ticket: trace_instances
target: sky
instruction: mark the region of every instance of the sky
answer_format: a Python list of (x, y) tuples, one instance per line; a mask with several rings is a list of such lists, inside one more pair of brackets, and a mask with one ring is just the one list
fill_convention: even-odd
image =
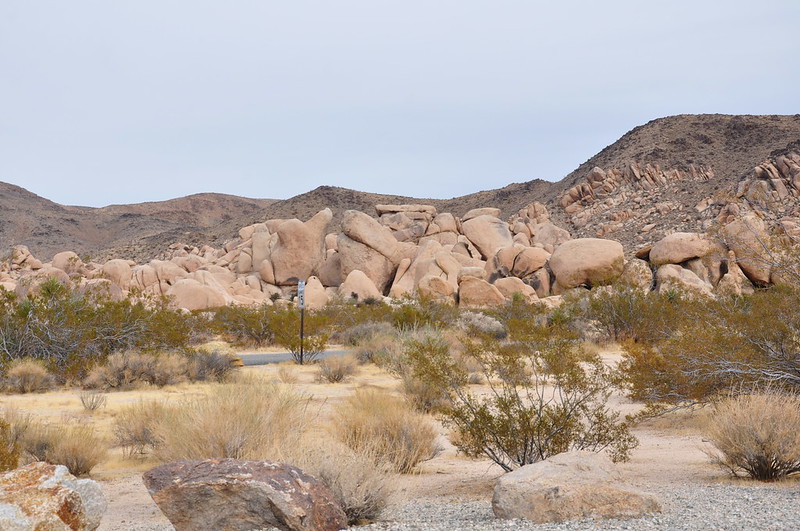
[(0, 179), (62, 204), (92, 206), (158, 201), (205, 191), (282, 200), (326, 185), (414, 197), (449, 198), (538, 178), (556, 182), (635, 126), (663, 116), (687, 113), (800, 114), (800, 2), (789, 0), (524, 1), (520, 0), (283, 0), (1, 0), (0, 5)]

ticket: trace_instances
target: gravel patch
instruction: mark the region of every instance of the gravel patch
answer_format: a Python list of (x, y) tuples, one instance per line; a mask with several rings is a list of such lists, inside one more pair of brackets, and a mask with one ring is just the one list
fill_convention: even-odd
[(662, 513), (637, 519), (619, 520), (597, 520), (589, 519), (553, 524), (536, 524), (523, 520), (500, 520), (493, 518), (490, 501), (469, 501), (415, 500), (391, 507), (384, 515), (384, 521), (356, 528), (363, 530), (431, 530), (466, 531), (515, 529), (526, 530), (641, 530), (659, 529), (680, 530), (795, 530), (800, 529), (800, 484), (787, 486), (715, 486), (657, 487), (646, 489), (659, 497), (664, 508)]

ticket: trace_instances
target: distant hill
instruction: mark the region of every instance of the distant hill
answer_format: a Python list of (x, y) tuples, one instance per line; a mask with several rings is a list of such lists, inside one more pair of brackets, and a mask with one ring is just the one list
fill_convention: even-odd
[(657, 119), (635, 128), (585, 162), (558, 183), (535, 180), (445, 200), (374, 194), (327, 185), (286, 200), (252, 199), (220, 194), (199, 194), (167, 201), (97, 208), (62, 206), (13, 185), (0, 183), (0, 248), (25, 243), (37, 257), (46, 260), (60, 250), (71, 250), (100, 259), (116, 256), (142, 261), (161, 253), (173, 242), (219, 245), (236, 235), (240, 227), (268, 219), (297, 217), (305, 220), (326, 206), (334, 211), (333, 231), (345, 210), (354, 209), (373, 215), (375, 203), (425, 203), (459, 216), (473, 208), (488, 206), (500, 208), (505, 218), (534, 200), (546, 204), (554, 222), (567, 228), (575, 236), (602, 236), (619, 240), (627, 247), (642, 246), (674, 230), (703, 231), (716, 210), (700, 208), (714, 198), (733, 195), (739, 182), (752, 174), (755, 166), (792, 149), (800, 151), (800, 116), (681, 115)]

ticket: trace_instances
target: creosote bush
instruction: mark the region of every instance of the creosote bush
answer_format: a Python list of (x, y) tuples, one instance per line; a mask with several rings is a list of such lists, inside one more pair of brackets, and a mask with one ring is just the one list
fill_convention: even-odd
[(468, 456), (486, 456), (508, 471), (569, 450), (608, 451), (613, 460), (625, 460), (637, 442), (617, 413), (607, 409), (606, 402), (612, 388), (610, 373), (598, 356), (582, 351), (578, 338), (559, 326), (546, 327), (531, 325), (509, 340), (500, 341), (489, 336), (464, 338), (465, 350), (461, 356), (471, 357), (481, 366), (490, 394), (476, 394), (468, 389), (469, 374), (465, 366), (454, 359), (446, 342), (430, 337), (408, 343), (406, 353), (414, 377), (442, 390), (449, 401), (442, 414), (444, 422), (456, 429), (455, 445)]
[(800, 396), (767, 389), (766, 391), (729, 397), (715, 405), (714, 414), (708, 426), (706, 435), (717, 451), (710, 453), (714, 461), (737, 476), (743, 473), (751, 478), (764, 481), (774, 481), (800, 472)]
[(394, 471), (402, 473), (411, 473), (420, 462), (433, 458), (440, 450), (437, 444), (437, 433), (432, 423), (421, 414), (414, 411), (403, 399), (375, 390), (359, 390), (337, 408), (335, 420), (332, 429), (336, 438), (359, 454), (371, 456), (376, 464), (389, 466)]

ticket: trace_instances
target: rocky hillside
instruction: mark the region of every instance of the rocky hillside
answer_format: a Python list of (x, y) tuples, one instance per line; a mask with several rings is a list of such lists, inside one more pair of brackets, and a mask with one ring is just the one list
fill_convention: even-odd
[(674, 231), (705, 232), (720, 217), (743, 210), (759, 210), (776, 219), (800, 215), (797, 211), (799, 183), (793, 188), (792, 153), (800, 152), (800, 115), (776, 116), (681, 115), (654, 120), (631, 131), (587, 161), (559, 182), (529, 181), (446, 200), (372, 194), (328, 186), (282, 201), (241, 198), (216, 194), (201, 194), (164, 202), (94, 208), (61, 206), (12, 185), (0, 183), (0, 246), (6, 249), (15, 244), (26, 244), (35, 255), (45, 258), (64, 249), (91, 254), (100, 259), (116, 256), (141, 261), (158, 255), (176, 241), (194, 245), (206, 243), (218, 246), (237, 235), (239, 228), (270, 219), (298, 218), (304, 221), (326, 207), (333, 212), (331, 230), (336, 230), (346, 209), (375, 214), (375, 204), (423, 203), (460, 217), (474, 208), (498, 207), (504, 220), (535, 200), (547, 206), (552, 221), (568, 229), (573, 236), (597, 236), (619, 240), (629, 250), (643, 247)]
[(0, 182), (0, 245), (5, 251), (14, 245), (23, 244), (45, 259), (60, 251), (69, 250), (101, 260), (116, 255), (134, 259), (143, 259), (161, 252), (172, 242), (216, 227), (233, 217), (258, 215), (274, 201), (269, 199), (252, 199), (220, 194), (198, 194), (172, 200), (128, 205), (114, 205), (101, 208), (80, 207), (59, 205), (17, 186)]

